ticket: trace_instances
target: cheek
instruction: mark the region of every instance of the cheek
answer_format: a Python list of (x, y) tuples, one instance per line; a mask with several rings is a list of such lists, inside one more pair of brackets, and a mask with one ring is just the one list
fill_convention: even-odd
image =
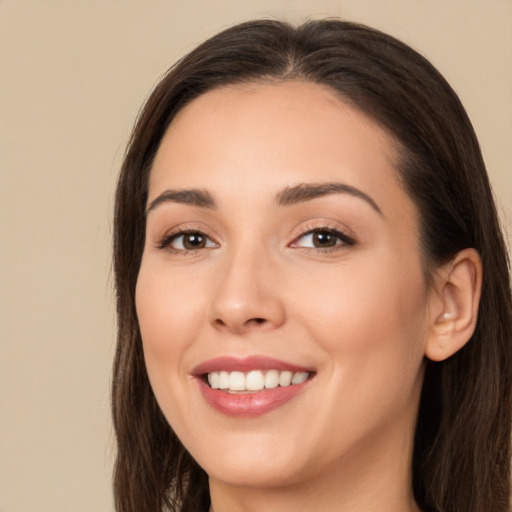
[[(346, 439), (359, 439), (366, 434), (377, 437), (384, 427), (402, 421), (409, 426), (416, 414), (423, 375), (423, 345), (425, 325), (423, 319), (425, 304), (421, 274), (406, 271), (402, 266), (402, 272), (389, 272), (390, 267), (368, 271), (369, 266), (360, 272), (355, 268), (324, 281), (319, 280), (309, 283), (309, 301), (302, 304), (301, 315), (310, 336), (325, 355), (319, 377), (328, 400), (317, 404), (315, 419), (308, 427), (321, 439), (326, 425), (342, 428), (346, 435), (339, 438), (339, 449), (344, 450)], [(334, 450), (331, 438), (325, 448), (327, 454)]]
[(138, 278), (136, 290), (136, 308), (142, 340), (146, 368), (153, 392), (162, 412), (171, 426), (178, 432), (187, 432), (191, 415), (190, 406), (187, 400), (187, 386), (191, 378), (186, 371), (187, 355), (200, 335), (200, 331), (204, 316), (203, 291), (199, 289), (200, 281), (187, 279), (181, 272), (170, 272), (166, 265), (150, 258), (142, 263)]
[(181, 282), (176, 273), (170, 274), (165, 268), (161, 268), (157, 265), (143, 264), (138, 277), (136, 292), (136, 309), (145, 351), (158, 353), (163, 352), (174, 351), (179, 355), (179, 348), (192, 341), (200, 324), (199, 319), (202, 315), (201, 292), (197, 288), (198, 283)]
[(318, 274), (306, 284), (309, 293), (301, 295), (303, 302), (297, 305), (305, 324), (316, 340), (328, 354), (334, 371), (351, 376), (352, 381), (365, 379), (387, 381), (389, 385), (399, 387), (401, 377), (414, 380), (422, 361), (426, 326), (425, 322), (426, 302), (425, 286), (420, 267), (406, 262), (394, 263), (392, 258), (381, 260), (379, 265), (352, 265), (322, 278)]
[(204, 309), (199, 300), (203, 295), (197, 288), (197, 282), (192, 287), (191, 282), (177, 278), (178, 273), (171, 273), (156, 262), (143, 262), (137, 282), (136, 293), (136, 308), (143, 345), (144, 357), (149, 379), (158, 403), (170, 423), (174, 421), (175, 412), (186, 405), (181, 403), (184, 394), (182, 387), (188, 380), (183, 362), (190, 348), (197, 338), (202, 321)]

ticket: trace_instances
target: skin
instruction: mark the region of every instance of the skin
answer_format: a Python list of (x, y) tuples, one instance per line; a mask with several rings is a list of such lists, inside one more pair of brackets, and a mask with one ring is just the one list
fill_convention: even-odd
[[(298, 81), (226, 87), (203, 94), (183, 109), (172, 122), (157, 153), (150, 178), (148, 207), (167, 190), (205, 189), (217, 203), (215, 208), (162, 200), (148, 212), (146, 242), (135, 295), (149, 378), (160, 406), (179, 439), (209, 475), (213, 509), (217, 512), (253, 511), (290, 512), (318, 510), (360, 512), (419, 511), (412, 496), (410, 466), (414, 427), (423, 375), (425, 351), (437, 318), (442, 312), (442, 293), (427, 288), (419, 250), (417, 217), (413, 204), (400, 186), (396, 173), (396, 153), (392, 140), (379, 126), (322, 86)], [(226, 356), (264, 355), (316, 370), (303, 392), (278, 408), (254, 418), (225, 417), (206, 403), (191, 372), (195, 366), (211, 358)], [(334, 193), (288, 205), (279, 205), (275, 198), (288, 186), (339, 182), (365, 193), (375, 204), (351, 193)], [(328, 250), (316, 247), (304, 233), (313, 230), (337, 229), (353, 240), (352, 244), (340, 239)], [(178, 229), (203, 233), (208, 239), (206, 247), (184, 251)], [(162, 239), (176, 233), (171, 246), (161, 247)]]

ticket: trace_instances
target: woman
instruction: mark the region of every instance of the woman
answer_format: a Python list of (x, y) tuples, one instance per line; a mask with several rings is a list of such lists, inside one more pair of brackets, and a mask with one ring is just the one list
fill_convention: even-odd
[(509, 511), (512, 304), (506, 252), (478, 143), (463, 107), (447, 83), (423, 57), (386, 34), (356, 24), (329, 20), (309, 22), (297, 29), (277, 21), (255, 21), (235, 26), (206, 41), (169, 71), (148, 100), (134, 128), (116, 194), (114, 258), (117, 291), (119, 331), (113, 381), (113, 409), (118, 448), (114, 485), (117, 511), (206, 511), (265, 510), (501, 512)]

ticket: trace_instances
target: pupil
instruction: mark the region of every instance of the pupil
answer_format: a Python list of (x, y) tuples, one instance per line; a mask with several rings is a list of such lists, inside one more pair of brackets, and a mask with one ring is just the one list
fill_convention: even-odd
[(336, 242), (336, 237), (330, 233), (325, 231), (321, 231), (314, 234), (313, 239), (315, 246), (327, 247), (331, 247), (335, 246)]
[(185, 236), (184, 241), (184, 247), (187, 249), (194, 249), (202, 247), (205, 245), (205, 240), (203, 236), (199, 234), (189, 234)]

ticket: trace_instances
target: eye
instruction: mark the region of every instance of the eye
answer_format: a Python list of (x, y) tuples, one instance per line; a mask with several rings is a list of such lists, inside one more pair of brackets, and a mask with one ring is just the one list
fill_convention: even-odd
[(351, 246), (355, 244), (354, 240), (346, 235), (342, 232), (336, 229), (328, 228), (318, 228), (309, 231), (297, 238), (291, 245), (293, 247), (298, 247), (318, 249), (332, 249), (344, 246)]
[(194, 251), (207, 248), (212, 248), (217, 246), (208, 236), (201, 232), (197, 231), (181, 231), (167, 236), (158, 244), (158, 247), (162, 249), (166, 248), (172, 251), (180, 252), (181, 251)]

